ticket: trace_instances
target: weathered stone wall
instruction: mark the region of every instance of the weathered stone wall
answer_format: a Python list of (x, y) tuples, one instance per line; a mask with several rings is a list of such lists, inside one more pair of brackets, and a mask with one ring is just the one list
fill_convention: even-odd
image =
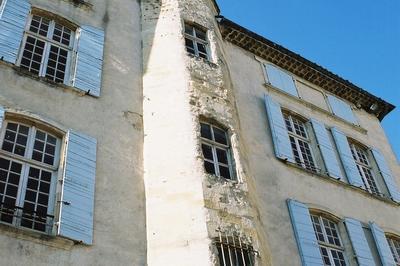
[(32, 115), (56, 125), (65, 130), (71, 128), (96, 138), (98, 143), (94, 217), (94, 242), (92, 246), (84, 246), (58, 237), (47, 239), (5, 226), (0, 226), (0, 265), (146, 265), (146, 244), (145, 210), (142, 157), (143, 148), (142, 95), (141, 87), (142, 81), (142, 59), (140, 25), (140, 7), (138, 1), (126, 0), (111, 1), (91, 0), (92, 7), (76, 6), (70, 1), (60, 1), (31, 0), (33, 6), (50, 11), (68, 19), (79, 25), (89, 25), (105, 29), (105, 42), (102, 92), (99, 98), (88, 96), (71, 89), (53, 85), (19, 73), (8, 64), (0, 63), (0, 104), (6, 107), (12, 112), (21, 112)]

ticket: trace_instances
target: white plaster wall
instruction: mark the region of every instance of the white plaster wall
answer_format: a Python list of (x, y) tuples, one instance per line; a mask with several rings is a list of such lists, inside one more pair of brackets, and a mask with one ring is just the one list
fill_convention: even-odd
[(307, 118), (313, 117), (331, 126), (336, 126), (348, 135), (369, 146), (380, 148), (389, 162), (398, 184), (400, 185), (400, 172), (393, 153), (378, 119), (362, 110), (355, 111), (362, 128), (366, 129), (367, 133), (320, 110), (314, 109), (291, 97), (267, 88), (264, 84), (264, 78), (261, 64), (255, 60), (253, 55), (229, 43), (224, 44), (233, 84), (241, 127), (242, 143), (246, 148), (249, 165), (248, 174), (255, 183), (249, 193), (255, 195), (257, 202), (257, 208), (264, 228), (260, 233), (266, 237), (271, 253), (270, 258), (273, 265), (300, 265), (300, 259), (286, 205), (286, 199), (292, 198), (329, 212), (341, 218), (352, 217), (364, 222), (374, 221), (386, 230), (400, 234), (399, 222), (400, 218), (399, 206), (376, 199), (367, 194), (321, 177), (287, 165), (275, 158), (272, 140), (263, 101), (263, 94), (267, 92), (283, 105)]
[(68, 1), (57, 0), (53, 1), (31, 0), (34, 6), (45, 9), (67, 18), (80, 25), (87, 24), (105, 29), (105, 42), (102, 92), (99, 98), (84, 95), (73, 90), (60, 88), (19, 74), (8, 65), (0, 63), (0, 104), (9, 108), (23, 110), (38, 115), (47, 120), (54, 121), (65, 128), (71, 128), (97, 138), (98, 144), (94, 220), (94, 244), (90, 246), (76, 245), (60, 238), (50, 239), (34, 237), (2, 225), (0, 232), (0, 265), (146, 265), (146, 244), (145, 209), (142, 159), (143, 139), (142, 108), (142, 60), (140, 26), (140, 7), (138, 1), (124, 0), (110, 2), (98, 0), (89, 1), (94, 5), (92, 10), (83, 9), (75, 6)]

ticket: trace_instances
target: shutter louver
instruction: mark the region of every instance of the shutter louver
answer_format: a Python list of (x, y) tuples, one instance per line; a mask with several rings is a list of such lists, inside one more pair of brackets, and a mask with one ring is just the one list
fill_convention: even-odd
[(370, 222), (369, 224), (374, 240), (376, 244), (379, 255), (383, 266), (396, 266), (396, 265), (387, 240), (384, 232), (377, 224)]
[(332, 110), (333, 114), (347, 121), (356, 125), (358, 125), (358, 123), (351, 108), (351, 106), (342, 100), (332, 95), (328, 95), (327, 98)]
[(343, 177), (339, 162), (336, 155), (335, 151), (330, 138), (329, 133), (324, 124), (314, 119), (311, 119), (311, 123), (314, 130), (319, 148), (321, 152), (328, 175), (334, 178), (339, 179), (343, 182)]
[(28, 15), (30, 11), (31, 6), (27, 0), (3, 0), (1, 12), (0, 17), (0, 58), (5, 61), (14, 64), (17, 62), (18, 54), (21, 44)]
[(347, 177), (350, 184), (365, 189), (365, 187), (361, 177), (358, 171), (357, 166), (352, 154), (349, 143), (347, 139), (346, 135), (336, 128), (332, 128), (332, 132), (342, 163)]
[(295, 200), (289, 199), (287, 202), (288, 207), (293, 228), (295, 235), (301, 258), (303, 266), (323, 266), (324, 264), (320, 252), (318, 242), (316, 238), (309, 211), (306, 205)]
[(73, 79), (73, 86), (90, 94), (91, 95), (99, 97), (100, 96), (102, 76), (104, 40), (104, 31), (90, 26), (82, 26), (80, 29), (80, 33), (77, 52), (75, 75)]
[(381, 152), (373, 148), (372, 152), (381, 174), (387, 187), (391, 197), (394, 202), (400, 203), (400, 192), (398, 186), (397, 186), (391, 171), (384, 157)]
[(96, 140), (91, 137), (69, 130), (67, 138), (67, 147), (63, 180), (63, 188), (61, 202), (59, 222), (58, 234), (82, 243), (90, 245), (93, 241), (93, 223), (94, 201), (96, 162)]
[(268, 78), (268, 82), (273, 86), (283, 91), (296, 97), (298, 97), (298, 94), (297, 89), (292, 76), (276, 67), (272, 65), (266, 63), (265, 67), (267, 74)]
[(350, 240), (358, 262), (359, 266), (372, 266), (376, 265), (375, 263), (370, 249), (361, 223), (357, 220), (349, 218), (345, 218), (345, 223)]
[(276, 157), (285, 160), (295, 163), (294, 155), (292, 150), (288, 133), (286, 126), (281, 109), (280, 105), (268, 95), (264, 95), (264, 100), (270, 127), (273, 140)]

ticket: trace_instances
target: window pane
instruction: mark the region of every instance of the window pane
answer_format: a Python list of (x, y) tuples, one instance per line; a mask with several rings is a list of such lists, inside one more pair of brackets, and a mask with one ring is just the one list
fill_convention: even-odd
[(214, 138), (216, 142), (227, 145), (227, 140), (225, 131), (222, 130), (218, 128), (214, 127), (213, 128), (214, 134)]
[(43, 36), (47, 36), (48, 29), (49, 25), (49, 20), (36, 15), (34, 15), (31, 22), (30, 29), (29, 29), (31, 32), (38, 33), (38, 34)]
[(210, 146), (203, 144), (202, 145), (202, 149), (204, 158), (214, 161), (212, 150), (211, 146)]
[(229, 168), (225, 166), (221, 166), (221, 165), (219, 166), (220, 176), (225, 178), (227, 179), (231, 179), (230, 172), (229, 173)]
[(12, 223), (14, 215), (16, 201), (18, 194), (18, 189), (21, 173), (22, 165), (18, 163), (2, 158), (0, 158), (0, 211), (0, 220), (8, 223)]
[(205, 138), (212, 140), (211, 129), (210, 125), (202, 123), (200, 124), (201, 126), (201, 135), (204, 139)]
[(4, 138), (2, 149), (6, 151), (11, 152), (18, 155), (23, 156), (25, 155), (25, 153), (27, 141), (28, 136), (29, 128), (23, 125), (8, 122)]
[(56, 142), (56, 138), (50, 135), (49, 134), (39, 130), (36, 131), (34, 146), (34, 149), (32, 155), (32, 159), (38, 161), (51, 165), (55, 164), (54, 163), (55, 153), (56, 148), (55, 144)]
[(214, 164), (206, 161), (204, 161), (204, 166), (207, 173), (215, 175), (216, 173), (215, 174), (215, 169)]
[(228, 163), (227, 151), (226, 150), (218, 149), (219, 148), (216, 149), (217, 153), (218, 161), (219, 163), (228, 164)]
[(65, 74), (66, 67), (65, 63), (62, 63), (67, 61), (68, 53), (66, 50), (52, 45), (50, 51), (48, 64), (46, 72), (46, 77), (57, 83), (63, 83)]
[(21, 65), (20, 63), (21, 68), (26, 69), (31, 72), (35, 74), (39, 74), (42, 59), (44, 51), (45, 42), (42, 41), (38, 39), (28, 36), (26, 42), (24, 49), (23, 55), (21, 61)]
[(202, 40), (206, 41), (206, 32), (203, 31), (199, 29), (196, 29), (196, 37)]

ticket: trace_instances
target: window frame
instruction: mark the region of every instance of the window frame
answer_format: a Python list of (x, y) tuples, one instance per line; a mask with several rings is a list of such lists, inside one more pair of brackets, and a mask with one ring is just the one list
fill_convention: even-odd
[[(310, 137), (308, 130), (306, 119), (304, 119), (285, 110), (282, 110), (282, 112), (285, 123), (286, 128), (288, 132), (290, 143), (292, 144), (290, 138), (292, 137), (295, 142), (296, 150), (299, 156), (300, 162), (296, 162), (296, 164), (305, 169), (317, 173), (321, 171), (317, 166), (316, 159), (312, 146), (312, 141)], [(301, 141), (308, 144), (308, 147), (312, 161), (313, 165), (307, 166), (304, 157), (302, 153), (301, 148), (299, 141)], [(293, 119), (294, 119), (302, 123), (306, 137), (297, 134), (295, 128)], [(289, 121), (290, 125), (294, 132), (289, 130), (286, 121)], [(293, 146), (291, 144), (292, 151), (294, 156)]]
[[(394, 260), (396, 264), (396, 266), (400, 266), (400, 238), (398, 237), (386, 236), (389, 247)], [(399, 246), (397, 249), (394, 242), (397, 242), (397, 245)]]
[[(341, 238), (338, 223), (325, 215), (324, 215), (320, 213), (314, 213), (316, 212), (310, 214), (314, 232), (317, 236), (317, 232), (315, 228), (313, 217), (317, 218), (323, 234), (324, 241), (321, 241), (316, 235), (316, 237), (318, 244), (319, 249), (323, 260), (324, 265), (326, 265), (324, 259), (324, 257), (321, 251), (321, 248), (325, 248), (327, 251), (329, 260), (331, 264), (332, 265), (336, 265), (332, 254), (332, 251), (341, 252), (343, 256), (345, 264), (345, 265), (349, 265), (347, 259), (345, 247)], [(326, 224), (325, 226), (324, 221), (325, 220), (334, 224), (334, 225), (338, 240), (339, 240), (340, 246), (338, 246), (334, 244), (329, 243), (328, 236), (326, 228)]]
[[(209, 30), (197, 24), (188, 22), (185, 21), (183, 26), (184, 28), (183, 30), (185, 42), (185, 48), (187, 53), (194, 56), (198, 58), (203, 58), (204, 60), (211, 61), (210, 47), (210, 43), (208, 38), (208, 34)], [(194, 53), (192, 53), (187, 50), (186, 39), (190, 39), (193, 43), (193, 47)], [(198, 47), (197, 43), (199, 43), (205, 46), (206, 54), (205, 53), (206, 59), (199, 54), (205, 54), (199, 51)], [(205, 40), (202, 39), (197, 37), (197, 35), (196, 31), (201, 31), (203, 34), (204, 32)], [(186, 31), (186, 27), (190, 27), (192, 30), (191, 34), (187, 33)]]
[[(0, 129), (0, 158), (21, 164), (21, 168), (20, 179), (18, 185), (18, 189), (12, 223), (0, 221), (1, 224), (5, 224), (14, 227), (43, 234), (53, 235), (56, 222), (56, 199), (58, 178), (61, 171), (61, 154), (63, 143), (63, 137), (45, 127), (43, 127), (34, 122), (28, 122), (13, 118), (6, 117), (4, 120)], [(38, 230), (27, 227), (21, 225), (23, 210), (29, 175), (29, 170), (32, 167), (41, 171), (51, 172), (51, 177), (50, 186), (49, 188), (45, 231)], [(7, 127), (9, 123), (13, 123), (24, 126), (29, 128), (24, 156), (19, 155), (2, 149)], [(32, 159), (36, 133), (39, 130), (56, 138), (56, 141), (53, 165), (51, 165)], [(39, 190), (35, 193), (39, 194)], [(35, 203), (35, 207), (38, 203), (38, 202)]]
[[(27, 69), (25, 70), (34, 75), (43, 78), (52, 82), (62, 84), (71, 85), (72, 81), (72, 74), (74, 73), (73, 64), (76, 56), (77, 50), (77, 45), (78, 41), (77, 38), (79, 35), (78, 31), (78, 27), (69, 25), (60, 21), (51, 14), (47, 14), (44, 12), (32, 10), (31, 11), (26, 21), (23, 38), (21, 44), (16, 65), (22, 68), (21, 65), (26, 44), (28, 37), (33, 37), (35, 40), (39, 40), (45, 43), (43, 54), (41, 59), (39, 72), (38, 74), (34, 73)], [(48, 64), (50, 53), (51, 46), (63, 49), (67, 51), (67, 58), (66, 62), (63, 82), (57, 82), (50, 78), (46, 77)], [(54, 31), (56, 22), (62, 26), (67, 27), (71, 31), (70, 42), (69, 46), (57, 41), (53, 40)], [(30, 27), (34, 16), (38, 16), (45, 19), (49, 20), (49, 24), (47, 34), (45, 37), (37, 33), (30, 31)]]
[[(210, 130), (213, 140), (201, 136), (201, 130), (200, 134), (201, 146), (204, 144), (211, 148), (214, 161), (206, 158), (202, 152), (203, 163), (206, 162), (212, 163), (214, 165), (215, 173), (214, 175), (220, 178), (227, 180), (237, 181), (237, 178), (235, 174), (233, 160), (231, 143), (229, 137), (229, 131), (220, 126), (214, 123), (201, 120), (199, 123), (201, 129), (201, 124), (204, 124), (210, 126)], [(227, 141), (226, 145), (215, 141), (214, 128), (216, 128), (224, 132)], [(217, 148), (221, 149), (226, 151), (227, 159), (228, 164), (221, 163), (218, 161)], [(224, 177), (220, 175), (219, 165), (223, 166), (228, 168), (230, 177), (229, 179)], [(208, 173), (205, 169), (206, 174), (212, 174)]]
[[(349, 139), (350, 150), (351, 150), (353, 158), (357, 166), (358, 171), (363, 182), (366, 190), (370, 193), (377, 196), (381, 196), (383, 195), (375, 176), (373, 166), (372, 167), (368, 154), (369, 156), (369, 149), (353, 140)], [(376, 192), (375, 189), (371, 189), (371, 185), (368, 180), (367, 174), (365, 173), (366, 169), (367, 169), (370, 173), (373, 184), (376, 188)], [(359, 157), (359, 152), (361, 152), (364, 156), (367, 163), (363, 162), (364, 159)]]

